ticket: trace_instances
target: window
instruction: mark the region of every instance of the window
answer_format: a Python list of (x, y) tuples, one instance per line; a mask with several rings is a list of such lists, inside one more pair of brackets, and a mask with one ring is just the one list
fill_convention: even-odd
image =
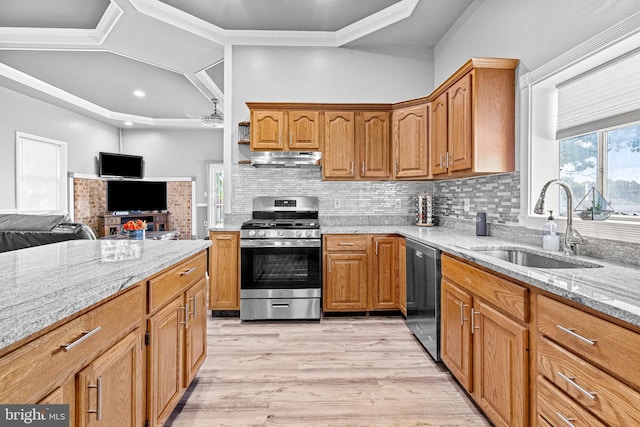
[(17, 131), (16, 136), (16, 205), (18, 213), (67, 213), (66, 196), (67, 155), (66, 143), (23, 133)]
[(223, 184), (224, 184), (223, 163), (208, 163), (208, 196), (209, 225), (212, 227), (220, 227), (224, 225)]
[[(598, 190), (615, 210), (615, 214), (636, 216), (640, 215), (640, 123), (629, 126), (589, 133), (584, 135), (564, 139), (560, 141), (560, 179), (568, 183), (572, 188), (577, 204), (585, 195), (588, 190), (593, 186)], [(560, 210), (560, 215), (566, 215), (565, 209), (564, 193), (561, 193)]]

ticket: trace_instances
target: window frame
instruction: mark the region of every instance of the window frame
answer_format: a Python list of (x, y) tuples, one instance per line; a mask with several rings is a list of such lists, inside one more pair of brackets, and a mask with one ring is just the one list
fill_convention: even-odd
[[(547, 215), (538, 215), (532, 212), (542, 187), (547, 181), (558, 178), (559, 170), (559, 154), (557, 159), (550, 159), (549, 153), (559, 153), (558, 143), (556, 139), (557, 85), (567, 81), (637, 49), (640, 44), (640, 14), (635, 14), (582, 44), (538, 68), (520, 76), (521, 136), (520, 160), (521, 186), (521, 205), (520, 224), (532, 229), (540, 230), (547, 219)], [(605, 221), (585, 221), (577, 219), (572, 224), (585, 236), (640, 243), (640, 217), (616, 215)], [(548, 208), (557, 211), (559, 196), (557, 185), (552, 185), (547, 193), (546, 200)], [(565, 217), (557, 218), (560, 229), (564, 232)]]

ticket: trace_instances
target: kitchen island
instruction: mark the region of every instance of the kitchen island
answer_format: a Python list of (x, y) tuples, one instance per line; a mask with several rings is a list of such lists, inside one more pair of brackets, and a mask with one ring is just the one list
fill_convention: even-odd
[(56, 403), (69, 405), (70, 425), (86, 425), (98, 420), (109, 425), (163, 425), (188, 387), (206, 357), (206, 313), (207, 249), (212, 242), (204, 240), (181, 241), (77, 240), (37, 247), (0, 254), (0, 290), (3, 294), (0, 311), (0, 403)]

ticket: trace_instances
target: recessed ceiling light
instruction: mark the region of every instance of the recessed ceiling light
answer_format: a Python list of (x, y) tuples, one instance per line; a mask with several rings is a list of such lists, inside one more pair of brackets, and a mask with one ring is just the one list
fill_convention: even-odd
[(124, 125), (128, 126), (132, 126), (133, 124), (134, 123), (130, 121), (126, 121), (125, 120)]
[(140, 90), (136, 90), (132, 93), (137, 97), (139, 97), (141, 98), (146, 96), (146, 93), (144, 91)]

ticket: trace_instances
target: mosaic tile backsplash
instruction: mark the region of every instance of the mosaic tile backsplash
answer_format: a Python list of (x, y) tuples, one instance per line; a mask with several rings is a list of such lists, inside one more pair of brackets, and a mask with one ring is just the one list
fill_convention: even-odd
[(245, 165), (234, 165), (232, 214), (235, 218), (250, 217), (253, 197), (268, 195), (299, 195), (318, 196), (320, 200), (320, 214), (323, 219), (323, 224), (332, 225), (355, 223), (363, 225), (410, 224), (415, 223), (417, 193), (434, 193), (434, 214), (437, 218), (474, 219), (477, 211), (487, 211), (487, 222), (518, 225), (520, 181), (518, 172), (494, 176), (442, 181), (322, 181), (321, 171), (314, 169), (281, 169), (255, 168)]

